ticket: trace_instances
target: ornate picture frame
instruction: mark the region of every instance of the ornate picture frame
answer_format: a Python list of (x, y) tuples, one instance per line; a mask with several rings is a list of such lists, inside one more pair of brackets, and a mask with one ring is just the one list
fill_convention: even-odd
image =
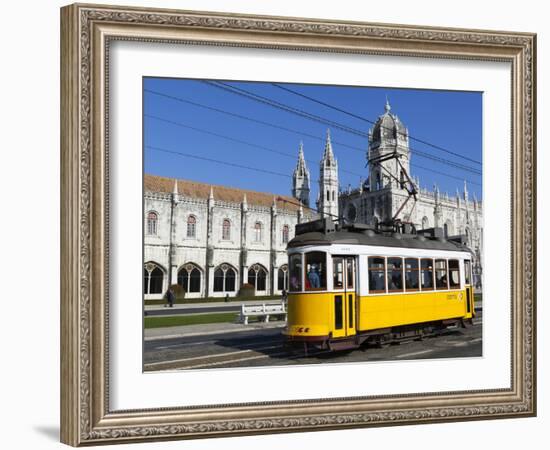
[[(74, 446), (168, 439), (189, 439), (222, 436), (309, 431), (359, 427), (534, 416), (536, 412), (536, 157), (536, 38), (535, 34), (408, 26), (203, 12), (180, 11), (74, 4), (61, 10), (61, 323), (61, 441)], [(108, 73), (110, 44), (118, 40), (177, 44), (198, 43), (205, 45), (288, 50), (506, 62), (511, 65), (511, 155), (512, 161), (511, 186), (511, 323), (510, 388), (362, 397), (280, 401), (115, 411), (110, 406), (109, 367), (109, 169), (109, 148)]]

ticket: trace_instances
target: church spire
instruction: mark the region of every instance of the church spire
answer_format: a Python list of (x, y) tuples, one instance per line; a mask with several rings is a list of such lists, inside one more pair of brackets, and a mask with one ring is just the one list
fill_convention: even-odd
[(296, 167), (293, 174), (292, 196), (308, 207), (309, 205), (310, 183), (310, 174), (307, 168), (303, 148), (303, 142), (300, 142), (298, 159)]
[(321, 162), (325, 162), (325, 164), (331, 165), (331, 163), (335, 162), (335, 159), (332, 147), (330, 129), (327, 129), (326, 136), (326, 140), (323, 158)]
[(320, 163), (319, 192), (319, 201), (318, 210), (321, 215), (331, 217), (336, 220), (339, 216), (338, 207), (339, 196), (338, 169), (338, 164), (333, 152), (330, 133), (330, 130), (327, 130), (326, 140), (323, 157)]

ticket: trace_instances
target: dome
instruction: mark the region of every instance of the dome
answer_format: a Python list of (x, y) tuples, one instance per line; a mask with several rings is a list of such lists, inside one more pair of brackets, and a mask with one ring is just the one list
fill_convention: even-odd
[(388, 101), (386, 101), (385, 109), (385, 113), (379, 117), (371, 131), (372, 141), (375, 142), (379, 142), (381, 138), (390, 139), (396, 139), (399, 134), (406, 135), (407, 133), (406, 128), (395, 114), (391, 113), (391, 107)]

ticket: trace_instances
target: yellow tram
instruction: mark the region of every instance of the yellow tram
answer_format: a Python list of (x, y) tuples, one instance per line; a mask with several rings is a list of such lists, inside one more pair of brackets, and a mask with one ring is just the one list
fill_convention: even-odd
[(296, 237), (288, 244), (289, 268), (288, 322), (284, 333), (288, 343), (333, 350), (357, 347), (366, 342), (381, 344), (401, 338), (418, 337), (455, 324), (466, 325), (475, 316), (472, 277), (472, 255), (463, 242), (444, 239), (436, 229), (424, 230), (414, 234), (380, 233), (365, 226), (358, 225), (337, 229), (329, 218), (296, 226)]

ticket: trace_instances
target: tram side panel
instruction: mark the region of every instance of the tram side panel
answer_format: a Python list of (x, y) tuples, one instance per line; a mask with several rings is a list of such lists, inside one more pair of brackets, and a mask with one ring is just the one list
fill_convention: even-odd
[[(368, 255), (361, 255), (359, 265), (361, 269), (360, 278), (360, 287), (358, 305), (358, 332), (364, 332), (379, 329), (419, 323), (443, 321), (447, 319), (466, 318), (472, 317), (472, 312), (467, 311), (468, 295), (462, 280), (460, 289), (449, 290), (409, 291), (389, 293), (369, 293), (368, 278)], [(464, 274), (463, 265), (461, 260), (461, 273)], [(463, 274), (460, 279), (464, 280)]]

